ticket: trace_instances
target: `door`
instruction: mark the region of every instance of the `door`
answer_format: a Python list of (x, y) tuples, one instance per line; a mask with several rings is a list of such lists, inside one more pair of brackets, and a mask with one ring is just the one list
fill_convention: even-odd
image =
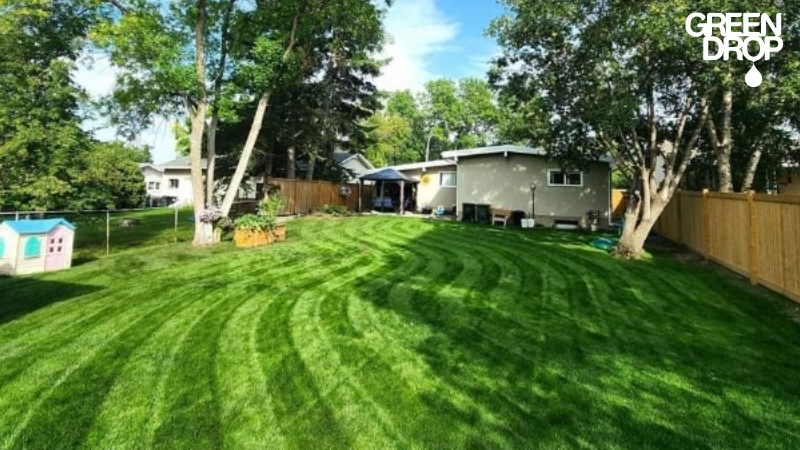
[(45, 271), (51, 271), (63, 269), (65, 266), (65, 256), (67, 248), (67, 230), (63, 227), (59, 226), (48, 235), (47, 239), (46, 252)]

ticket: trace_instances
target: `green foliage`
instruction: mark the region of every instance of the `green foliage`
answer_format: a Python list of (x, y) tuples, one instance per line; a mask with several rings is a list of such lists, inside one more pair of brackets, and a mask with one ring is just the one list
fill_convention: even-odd
[(234, 219), (233, 224), (234, 228), (239, 230), (260, 231), (268, 230), (274, 227), (275, 223), (275, 220), (263, 215), (248, 213)]
[(347, 207), (342, 205), (330, 205), (326, 204), (318, 208), (318, 212), (326, 214), (337, 215), (344, 215), (348, 213)]

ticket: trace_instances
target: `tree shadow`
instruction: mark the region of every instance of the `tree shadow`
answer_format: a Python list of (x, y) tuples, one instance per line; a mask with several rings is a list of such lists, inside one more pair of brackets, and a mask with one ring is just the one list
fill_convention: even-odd
[[(760, 444), (796, 446), (800, 441), (791, 424), (800, 419), (800, 386), (795, 382), (800, 374), (800, 327), (781, 314), (776, 296), (749, 288), (740, 280), (702, 265), (656, 256), (650, 262), (620, 261), (586, 245), (593, 236), (561, 231), (507, 230), (443, 223), (384, 254), (379, 277), (369, 276), (356, 281), (359, 297), (413, 325), (425, 327), (428, 337), (413, 347), (451, 395), (423, 393), (421, 400), (437, 413), (437, 420), (453, 427), (481, 430), (470, 437), (467, 447), (616, 447), (621, 443), (630, 448), (708, 448), (714, 441), (730, 448), (751, 448)], [(422, 269), (404, 273), (403, 266)]]
[(93, 293), (103, 289), (96, 286), (46, 280), (33, 277), (26, 277), (20, 278), (4, 276), (0, 276), (0, 321), (0, 325), (17, 319), (35, 311), (53, 304), (62, 302)]

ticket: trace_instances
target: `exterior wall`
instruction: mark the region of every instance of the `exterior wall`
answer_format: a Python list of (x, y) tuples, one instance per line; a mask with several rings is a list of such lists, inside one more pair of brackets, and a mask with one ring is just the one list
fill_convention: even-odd
[[(424, 172), (420, 169), (403, 171), (403, 173), (419, 181), (417, 193), (417, 207), (420, 209), (427, 207), (435, 208), (439, 206), (447, 208), (451, 207), (457, 203), (457, 187), (444, 187), (440, 186), (440, 172), (457, 172), (456, 166), (449, 167), (441, 167), (429, 168)], [(428, 182), (423, 182), (423, 176), (427, 176)]]
[[(145, 186), (148, 197), (160, 198), (162, 196), (161, 191), (163, 187), (162, 173), (156, 170), (151, 167), (143, 167), (141, 170), (145, 180)], [(159, 189), (149, 189), (150, 183), (152, 182), (162, 183), (161, 184)]]
[[(33, 235), (23, 235), (19, 236), (16, 254), (16, 266), (13, 274), (17, 275), (21, 275), (44, 272), (44, 268), (47, 242), (46, 243), (47, 235), (45, 234), (37, 234)], [(29, 237), (34, 237), (40, 240), (40, 255), (36, 258), (25, 258), (24, 253), (25, 243)]]
[[(161, 197), (175, 197), (177, 205), (193, 204), (193, 193), (190, 170), (186, 169), (165, 169), (161, 181)], [(170, 188), (170, 179), (178, 179), (178, 188)]]
[(780, 183), (778, 190), (779, 194), (793, 195), (800, 195), (800, 170), (793, 170), (784, 177), (784, 182)]
[(530, 212), (532, 207), (531, 185), (535, 183), (537, 187), (535, 195), (536, 202), (535, 213), (537, 222), (549, 227), (556, 219), (581, 220), (588, 210), (599, 210), (601, 215), (601, 225), (607, 226), (610, 208), (610, 168), (608, 163), (593, 163), (588, 170), (583, 172), (583, 186), (548, 186), (548, 169), (558, 170), (559, 166), (543, 157), (528, 155), (509, 154), (507, 158), (500, 154), (463, 158), (459, 160), (458, 171), (458, 202), (459, 214), (463, 203), (488, 203), (493, 207)]
[(12, 231), (7, 227), (0, 225), (0, 234), (5, 240), (5, 250), (2, 258), (0, 256), (0, 275), (13, 275), (16, 264), (16, 256), (18, 252), (17, 248), (18, 246), (18, 237), (16, 233)]

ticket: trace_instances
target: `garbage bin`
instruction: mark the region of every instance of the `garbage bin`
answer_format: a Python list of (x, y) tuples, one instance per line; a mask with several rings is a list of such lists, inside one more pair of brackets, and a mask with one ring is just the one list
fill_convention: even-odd
[(522, 219), (524, 219), (526, 214), (524, 211), (518, 210), (514, 210), (516, 211), (512, 211), (511, 220), (511, 225), (517, 227), (521, 227), (522, 225)]
[(476, 223), (485, 224), (491, 224), (491, 217), (490, 204), (475, 204), (475, 219)]
[(474, 223), (476, 219), (476, 205), (473, 203), (462, 203), (462, 222), (470, 223)]

